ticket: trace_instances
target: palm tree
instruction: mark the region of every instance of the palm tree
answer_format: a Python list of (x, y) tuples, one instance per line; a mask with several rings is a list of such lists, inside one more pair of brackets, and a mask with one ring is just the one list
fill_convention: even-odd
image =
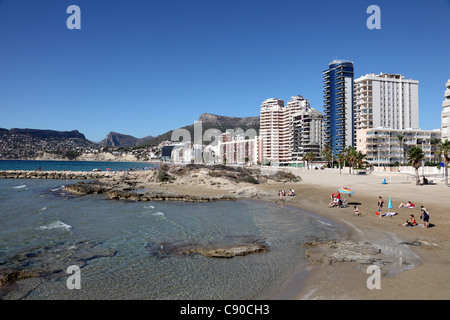
[(345, 156), (342, 152), (338, 154), (337, 157), (339, 165), (340, 174), (341, 174), (342, 164), (345, 160)]
[(400, 165), (402, 165), (404, 156), (403, 144), (404, 136), (401, 134), (399, 134), (398, 133), (397, 138), (399, 141), (399, 146), (401, 154), (401, 158)]
[(348, 146), (348, 147), (344, 149), (344, 157), (346, 161), (349, 165), (349, 174), (351, 174), (351, 170), (354, 165), (357, 161), (357, 154), (356, 149), (352, 146)]
[(365, 162), (363, 161), (366, 156), (366, 154), (364, 154), (360, 151), (359, 150), (356, 154), (355, 159), (356, 159), (356, 163), (359, 169), (360, 167), (361, 169), (361, 165)]
[(432, 151), (434, 155), (433, 162), (440, 161), (438, 160), (437, 159), (439, 155), (438, 152), (438, 146), (441, 142), (441, 139), (437, 138), (431, 138), (430, 141), (432, 148), (431, 152)]
[(422, 160), (424, 159), (424, 154), (421, 148), (416, 146), (412, 147), (408, 150), (408, 158), (411, 162), (411, 166), (415, 168), (416, 176), (416, 185), (419, 185), (419, 178), (418, 169), (420, 168)]
[(329, 167), (333, 167), (332, 160), (333, 162), (333, 156), (331, 147), (330, 147), (328, 143), (324, 148), (321, 153), (323, 158), (327, 163), (327, 164)]
[(448, 165), (450, 161), (450, 142), (447, 138), (444, 142), (442, 142), (438, 145), (438, 149), (437, 154), (439, 154), (441, 157), (444, 163), (444, 177), (445, 185), (448, 186)]
[(303, 159), (307, 161), (308, 165), (308, 169), (310, 168), (310, 164), (311, 165), (315, 158), (315, 153), (311, 151), (309, 152), (308, 152), (304, 155)]

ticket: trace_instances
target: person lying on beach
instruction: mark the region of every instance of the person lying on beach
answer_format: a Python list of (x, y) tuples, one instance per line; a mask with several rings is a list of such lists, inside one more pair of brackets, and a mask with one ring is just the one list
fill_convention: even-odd
[(402, 202), (399, 206), (399, 208), (413, 208), (415, 207), (414, 204), (409, 201), (405, 204), (403, 203)]
[(410, 220), (408, 222), (408, 220), (402, 225), (405, 226), (415, 226), (417, 225), (417, 221), (415, 220), (414, 215), (411, 214), (410, 216)]

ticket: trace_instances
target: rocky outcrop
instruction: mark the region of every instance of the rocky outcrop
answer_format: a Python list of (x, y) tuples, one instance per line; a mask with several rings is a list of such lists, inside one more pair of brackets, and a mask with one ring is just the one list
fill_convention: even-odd
[(253, 243), (230, 245), (222, 247), (202, 247), (195, 244), (181, 244), (177, 243), (173, 244), (165, 243), (158, 243), (160, 244), (151, 243), (145, 246), (152, 255), (163, 258), (169, 255), (186, 255), (199, 254), (209, 258), (232, 258), (238, 256), (245, 256), (251, 254), (262, 253), (270, 251), (267, 244), (255, 242)]
[(69, 185), (64, 187), (64, 190), (78, 195), (91, 194), (106, 194), (109, 199), (127, 200), (134, 201), (174, 201), (197, 202), (208, 202), (222, 200), (235, 200), (235, 197), (231, 196), (206, 197), (156, 192), (136, 192), (141, 187), (138, 184), (130, 182), (124, 182), (116, 181), (116, 184), (112, 181), (108, 183), (95, 181), (90, 183), (78, 182), (80, 183)]
[(202, 248), (192, 249), (185, 253), (197, 253), (209, 258), (232, 258), (236, 256), (243, 256), (256, 253), (268, 252), (269, 250), (268, 245), (258, 244), (247, 244), (243, 245), (239, 245), (223, 248)]

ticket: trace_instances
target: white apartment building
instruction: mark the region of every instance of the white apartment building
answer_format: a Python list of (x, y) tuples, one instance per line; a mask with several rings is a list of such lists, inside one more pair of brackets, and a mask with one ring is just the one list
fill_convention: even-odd
[[(441, 133), (440, 129), (429, 130), (411, 129), (370, 128), (372, 129), (358, 129), (356, 137), (356, 150), (366, 154), (366, 161), (375, 166), (379, 165), (383, 166), (394, 165), (397, 161), (398, 165), (408, 163), (407, 156), (408, 149), (414, 146), (422, 148), (424, 155), (424, 161), (435, 162), (439, 162), (439, 159), (435, 157), (436, 147), (432, 142), (441, 138)], [(399, 136), (403, 136), (401, 142)]]
[(232, 135), (226, 132), (221, 135), (218, 141), (218, 145), (219, 159), (220, 163), (226, 164), (249, 165), (255, 165), (262, 160), (260, 150), (261, 139), (257, 136), (253, 138), (244, 139), (246, 138), (242, 135)]
[(303, 98), (301, 95), (292, 97), (287, 106), (284, 105), (284, 101), (280, 99), (272, 98), (266, 100), (261, 104), (260, 115), (260, 134), (262, 142), (262, 154), (263, 162), (270, 162), (274, 164), (287, 164), (292, 160), (293, 140), (293, 115), (309, 107), (309, 100)]
[(359, 129), (367, 129), (379, 127), (404, 130), (410, 128), (419, 128), (418, 80), (405, 79), (401, 74), (381, 74), (368, 74), (359, 78), (354, 81), (355, 111), (355, 132)]
[(442, 104), (443, 110), (441, 114), (441, 122), (442, 140), (445, 141), (446, 139), (450, 140), (450, 79), (449, 79), (446, 84), (446, 89), (444, 95), (445, 99)]

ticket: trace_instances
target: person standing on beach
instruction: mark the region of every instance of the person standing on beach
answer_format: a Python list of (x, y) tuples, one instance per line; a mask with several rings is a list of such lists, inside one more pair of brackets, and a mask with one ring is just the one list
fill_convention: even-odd
[(361, 214), (359, 211), (358, 207), (356, 206), (354, 206), (355, 211), (355, 215), (360, 216)]
[(422, 206), (421, 207), (421, 214), (420, 218), (423, 219), (424, 223), (424, 225), (427, 229), (429, 226), (429, 213), (427, 209)]
[(382, 215), (382, 209), (384, 201), (383, 200), (381, 196), (379, 196), (378, 205), (378, 211), (380, 218)]

